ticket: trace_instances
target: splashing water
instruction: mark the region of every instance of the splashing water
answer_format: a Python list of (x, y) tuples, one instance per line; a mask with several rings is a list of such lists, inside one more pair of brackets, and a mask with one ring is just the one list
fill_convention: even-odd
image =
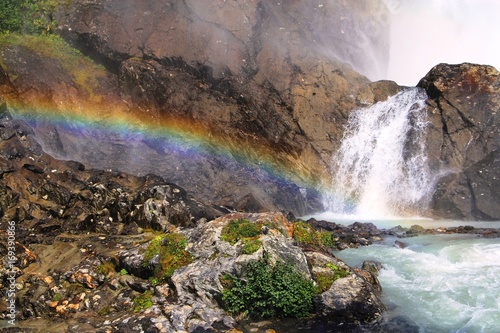
[(500, 244), (498, 240), (473, 237), (469, 235), (441, 235), (437, 236), (423, 236), (404, 239), (407, 248), (403, 249), (392, 246), (395, 239), (388, 239), (383, 243), (355, 249), (348, 249), (335, 254), (350, 265), (359, 266), (364, 260), (381, 261), (383, 268), (378, 276), (383, 289), (382, 297), (389, 310), (386, 314), (387, 319), (402, 317), (407, 318), (408, 322), (418, 327), (418, 331), (427, 333), (448, 332), (457, 333), (478, 332), (499, 332), (500, 322), (500, 265), (498, 261), (500, 254)]
[(326, 198), (325, 207), (336, 214), (377, 217), (403, 216), (408, 213), (415, 214), (425, 207), (429, 192), (433, 187), (433, 180), (428, 166), (424, 141), (427, 124), (424, 108), (427, 97), (424, 91), (418, 88), (410, 88), (391, 97), (386, 101), (377, 103), (369, 107), (353, 111), (348, 120), (340, 148), (332, 157), (333, 190)]

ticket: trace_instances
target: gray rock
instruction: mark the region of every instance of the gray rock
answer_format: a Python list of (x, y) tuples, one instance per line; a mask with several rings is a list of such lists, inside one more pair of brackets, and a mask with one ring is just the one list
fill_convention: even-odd
[(500, 138), (499, 130), (500, 90), (500, 73), (494, 67), (464, 63), (459, 65), (438, 64), (417, 85), (424, 88), (429, 96), (428, 105), (428, 112), (431, 124), (427, 139), (429, 154), (429, 162), (434, 170), (444, 176), (439, 181), (432, 202), (432, 210), (437, 216), (456, 219), (489, 220), (498, 220), (500, 216), (500, 208), (498, 192), (500, 177), (499, 159), (498, 155)]
[(319, 315), (324, 317), (335, 318), (346, 321), (368, 323), (380, 317), (385, 310), (385, 307), (370, 284), (363, 278), (355, 274), (350, 274), (349, 276), (337, 280), (332, 284), (331, 288), (316, 298), (316, 307)]

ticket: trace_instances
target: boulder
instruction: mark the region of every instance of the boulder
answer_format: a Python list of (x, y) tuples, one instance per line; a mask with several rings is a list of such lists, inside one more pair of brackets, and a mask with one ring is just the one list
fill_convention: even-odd
[(444, 177), (438, 182), (433, 201), (434, 209), (442, 214), (442, 216), (450, 216), (459, 219), (499, 220), (500, 216), (500, 194), (498, 189), (500, 188), (500, 179), (498, 173), (500, 166), (500, 150), (497, 149), (478, 162), (467, 168), (461, 172), (448, 175)]
[(385, 307), (377, 295), (377, 293), (369, 283), (363, 278), (356, 274), (352, 274), (344, 278), (336, 280), (332, 285), (330, 289), (320, 295), (316, 303), (316, 307), (319, 315), (332, 319), (336, 318), (341, 321), (352, 322), (368, 323), (380, 317), (385, 309)]
[(336, 271), (344, 271), (346, 273), (335, 279), (329, 288), (318, 296), (315, 301), (316, 311), (317, 315), (333, 322), (340, 322), (347, 323), (351, 322), (362, 323), (368, 323), (380, 317), (385, 310), (385, 307), (379, 298), (381, 289), (377, 279), (373, 274), (367, 271), (368, 279), (360, 272), (356, 272), (339, 259), (334, 257), (319, 253), (309, 252), (306, 255), (312, 271), (314, 275), (327, 274), (332, 273), (332, 267)]
[[(185, 313), (182, 318), (192, 317), (197, 308), (197, 315), (203, 318), (212, 318), (206, 323), (211, 324), (223, 321), (223, 312), (218, 312), (224, 287), (223, 279), (226, 274), (241, 275), (247, 262), (259, 260), (266, 256), (271, 264), (277, 261), (292, 263), (299, 273), (308, 279), (316, 278), (321, 275), (333, 277), (336, 270), (342, 271), (341, 277), (333, 283), (330, 288), (315, 299), (317, 317), (339, 322), (369, 322), (379, 317), (385, 309), (379, 298), (379, 292), (364, 278), (356, 273), (343, 262), (335, 257), (317, 252), (306, 252), (294, 245), (294, 241), (284, 230), (283, 226), (288, 223), (282, 214), (269, 212), (258, 214), (229, 214), (202, 225), (200, 233), (187, 232), (188, 249), (193, 255), (193, 263), (177, 270), (171, 278), (181, 304), (190, 304), (189, 311), (193, 314)], [(232, 245), (220, 237), (225, 224), (244, 218), (252, 223), (267, 222), (278, 222), (269, 226), (267, 232), (260, 235), (261, 247), (251, 254), (242, 253), (243, 244), (241, 240)], [(171, 313), (178, 313), (179, 309), (170, 305)], [(348, 282), (339, 282), (344, 279)], [(185, 306), (182, 311), (187, 311)], [(347, 284), (348, 289), (344, 289)]]
[(494, 67), (466, 63), (458, 65), (438, 64), (419, 82), (418, 86), (424, 88), (429, 96), (428, 105), (428, 112), (430, 119), (430, 130), (427, 137), (427, 145), (429, 153), (429, 163), (441, 178), (437, 181), (437, 185), (432, 202), (432, 210), (437, 216), (447, 218), (481, 220), (498, 220), (500, 216), (497, 188), (500, 177), (498, 165), (499, 135), (500, 85), (500, 74)]

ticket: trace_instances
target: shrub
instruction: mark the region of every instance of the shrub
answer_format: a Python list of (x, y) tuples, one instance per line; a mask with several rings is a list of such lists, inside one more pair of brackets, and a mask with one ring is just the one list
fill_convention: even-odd
[(150, 243), (144, 255), (143, 264), (144, 267), (149, 266), (149, 262), (156, 256), (158, 255), (158, 259), (159, 265), (155, 268), (154, 277), (158, 279), (158, 281), (162, 281), (172, 276), (175, 270), (179, 268), (187, 265), (192, 262), (192, 255), (185, 250), (186, 244), (186, 239), (180, 233), (169, 233), (169, 234), (157, 236)]
[(17, 31), (21, 29), (22, 23), (21, 2), (18, 0), (0, 0), (0, 32), (8, 32)]
[(293, 234), (293, 238), (300, 244), (298, 245), (305, 246), (313, 247), (316, 245), (315, 232), (313, 228), (308, 224), (304, 222), (299, 221), (294, 223)]
[[(309, 315), (313, 307), (313, 299), (315, 295), (315, 289), (312, 282), (308, 280), (298, 273), (293, 265), (278, 262), (274, 265), (270, 265), (267, 259), (264, 258), (256, 262), (251, 262), (246, 265), (244, 269), (244, 278), (226, 275), (224, 278), (228, 287), (224, 290), (222, 299), (226, 310), (232, 314), (238, 314), (242, 313), (251, 317), (303, 317)], [(226, 281), (230, 278), (230, 282)]]

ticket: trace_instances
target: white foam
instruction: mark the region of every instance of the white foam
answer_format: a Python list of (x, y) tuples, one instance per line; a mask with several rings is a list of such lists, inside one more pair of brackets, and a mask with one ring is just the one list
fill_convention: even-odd
[(392, 96), (385, 101), (377, 103), (369, 107), (353, 111), (349, 117), (339, 150), (333, 155), (331, 164), (332, 178), (332, 192), (325, 197), (325, 208), (338, 214), (354, 214), (361, 217), (380, 219), (401, 216), (411, 212), (417, 212), (426, 208), (428, 197), (434, 186), (434, 180), (429, 169), (424, 142), (427, 120), (424, 107), (427, 97), (421, 89), (411, 88)]
[(379, 260), (385, 268), (380, 272), (379, 279), (383, 289), (383, 298), (385, 302), (396, 306), (394, 313), (403, 314), (414, 321), (422, 328), (422, 332), (496, 332), (500, 326), (500, 241), (496, 239), (481, 239), (466, 235), (443, 235), (439, 236), (423, 236), (402, 240), (409, 246), (405, 249), (393, 248), (392, 244), (378, 245), (352, 250), (341, 251), (335, 255), (353, 265), (359, 265), (364, 259)]

